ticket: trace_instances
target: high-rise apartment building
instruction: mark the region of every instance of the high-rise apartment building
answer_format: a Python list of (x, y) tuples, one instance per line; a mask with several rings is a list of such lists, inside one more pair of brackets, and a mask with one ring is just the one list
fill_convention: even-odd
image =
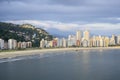
[(113, 36), (110, 38), (110, 45), (115, 45), (115, 35), (111, 35)]
[(79, 30), (77, 31), (76, 32), (76, 40), (81, 40), (81, 31)]
[(0, 39), (0, 49), (4, 49), (4, 40), (2, 39)]
[(81, 31), (79, 30), (77, 31), (76, 32), (76, 46), (81, 46), (81, 38), (82, 40)]
[(104, 40), (104, 47), (108, 47), (110, 42), (110, 41), (109, 37), (105, 37)]
[(45, 40), (43, 38), (40, 42), (40, 48), (44, 48), (45, 46)]
[(9, 39), (8, 42), (8, 49), (16, 49), (17, 47), (17, 41), (14, 39)]
[(120, 35), (118, 36), (117, 37), (117, 44), (120, 45)]
[(90, 35), (88, 30), (85, 30), (83, 33), (82, 43), (84, 46), (84, 44), (88, 46), (90, 46)]
[(88, 29), (87, 31), (86, 29), (83, 33), (83, 38), (87, 40), (89, 40), (90, 36)]
[(67, 47), (67, 41), (64, 37), (62, 40), (63, 40), (63, 47)]
[(100, 43), (99, 47), (104, 47), (104, 37), (99, 36)]

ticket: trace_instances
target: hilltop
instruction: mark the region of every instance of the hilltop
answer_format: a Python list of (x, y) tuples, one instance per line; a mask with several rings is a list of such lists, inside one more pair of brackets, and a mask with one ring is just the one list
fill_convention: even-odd
[(52, 34), (51, 36), (48, 32), (41, 28), (37, 28), (34, 26), (30, 24), (24, 24), (20, 25), (11, 23), (0, 22), (0, 38), (5, 39), (3, 40), (8, 41), (8, 39), (16, 39), (18, 41), (32, 41), (33, 45), (33, 47), (39, 47), (39, 43), (42, 38), (45, 38), (43, 39), (50, 41), (48, 40), (52, 40)]

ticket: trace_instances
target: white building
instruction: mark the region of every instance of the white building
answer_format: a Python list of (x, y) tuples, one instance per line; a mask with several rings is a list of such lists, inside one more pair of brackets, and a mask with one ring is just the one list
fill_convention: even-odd
[(76, 40), (81, 40), (81, 31), (77, 31), (76, 34)]
[(57, 47), (60, 47), (60, 39), (58, 37), (57, 43)]
[(99, 37), (100, 43), (100, 47), (104, 47), (104, 37), (99, 36), (101, 37)]
[(4, 40), (2, 39), (0, 39), (0, 49), (4, 49)]
[(96, 36), (96, 47), (99, 47), (100, 45), (100, 41), (99, 36)]
[(92, 41), (92, 47), (96, 47), (97, 45), (96, 36), (93, 36)]
[(8, 42), (8, 49), (16, 49), (17, 47), (17, 41), (13, 39), (9, 39)]
[(109, 37), (105, 37), (104, 40), (104, 47), (108, 47), (110, 43), (110, 41)]
[(63, 47), (67, 47), (67, 42), (65, 38), (63, 38)]
[(44, 48), (45, 46), (45, 40), (43, 38), (40, 42), (40, 48)]
[(89, 41), (90, 35), (89, 31), (87, 30), (86, 29), (83, 33), (83, 37), (84, 39)]
[[(48, 45), (50, 46), (48, 47), (53, 47), (53, 41), (49, 41)], [(41, 44), (40, 46), (42, 46)]]
[(26, 42), (22, 42), (21, 45), (23, 46), (20, 48), (26, 48), (27, 46), (26, 47)]
[(120, 46), (120, 35), (118, 36), (117, 37), (117, 44), (119, 44)]
[(88, 47), (88, 42), (85, 38), (82, 42), (82, 46), (84, 47)]
[[(90, 34), (88, 30), (85, 30), (83, 33), (83, 37), (82, 42), (84, 42), (85, 40), (85, 43), (87, 39), (87, 46), (90, 46)], [(82, 43), (82, 44), (83, 44), (84, 43)]]
[(18, 42), (17, 48), (22, 48), (22, 42)]
[(27, 48), (31, 48), (32, 46), (32, 42), (28, 41), (30, 42), (26, 42), (26, 46)]
[(67, 40), (68, 44), (67, 42), (68, 46), (69, 47), (76, 45), (76, 37), (73, 35), (69, 35), (68, 38), (68, 42)]
[(110, 39), (110, 45), (115, 45), (115, 36), (113, 34), (112, 37)]
[(58, 41), (58, 45), (57, 43), (58, 47), (63, 47), (63, 41), (64, 40), (60, 39)]

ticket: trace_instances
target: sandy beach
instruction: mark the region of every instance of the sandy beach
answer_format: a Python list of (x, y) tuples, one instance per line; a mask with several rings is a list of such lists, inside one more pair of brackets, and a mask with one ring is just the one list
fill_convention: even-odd
[(9, 58), (21, 56), (33, 55), (38, 54), (45, 54), (43, 53), (48, 52), (61, 51), (68, 51), (72, 50), (70, 51), (76, 50), (74, 51), (79, 50), (95, 50), (99, 49), (97, 50), (104, 49), (120, 49), (120, 47), (94, 47), (96, 48), (93, 47), (91, 48), (59, 48), (49, 49), (45, 49), (31, 50), (18, 51), (10, 52), (1, 52), (0, 55), (0, 59), (5, 58)]

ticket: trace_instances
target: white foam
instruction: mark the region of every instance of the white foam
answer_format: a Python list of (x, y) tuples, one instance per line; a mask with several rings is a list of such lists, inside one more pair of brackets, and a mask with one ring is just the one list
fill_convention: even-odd
[(13, 58), (11, 57), (3, 59), (0, 59), (0, 63), (8, 62), (12, 62), (21, 60), (30, 59), (36, 59), (34, 58), (38, 59), (43, 58), (50, 57), (62, 54), (65, 54), (67, 52), (62, 52), (60, 53), (57, 52), (53, 53), (49, 53), (39, 54), (26, 56), (15, 57)]

